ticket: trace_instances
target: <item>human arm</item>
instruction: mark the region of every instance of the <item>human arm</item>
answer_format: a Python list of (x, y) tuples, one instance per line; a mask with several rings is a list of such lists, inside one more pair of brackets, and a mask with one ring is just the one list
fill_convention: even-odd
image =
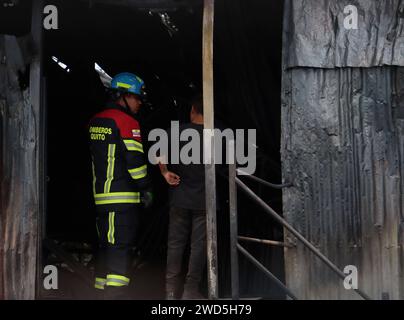
[(180, 182), (180, 177), (176, 174), (173, 172), (169, 171), (163, 157), (160, 157), (158, 160), (158, 164), (162, 175), (165, 179), (168, 184), (172, 186), (178, 186)]

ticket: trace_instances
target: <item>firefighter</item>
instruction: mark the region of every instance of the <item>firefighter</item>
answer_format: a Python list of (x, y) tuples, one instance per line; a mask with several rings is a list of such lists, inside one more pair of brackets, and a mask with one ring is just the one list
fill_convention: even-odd
[(113, 97), (112, 102), (108, 103), (105, 109), (91, 119), (89, 125), (89, 136), (93, 175), (93, 191), (97, 214), (97, 219), (96, 223), (99, 241), (95, 274), (95, 289), (105, 290), (105, 299), (127, 299), (130, 280), (129, 268), (130, 264), (130, 250), (135, 237), (140, 213), (142, 206), (147, 208), (151, 206), (153, 196), (151, 188), (151, 182), (147, 174), (147, 169), (142, 142), (141, 131), (136, 115), (141, 108), (144, 91), (144, 81), (135, 75), (130, 73), (120, 73), (111, 80), (111, 86)]

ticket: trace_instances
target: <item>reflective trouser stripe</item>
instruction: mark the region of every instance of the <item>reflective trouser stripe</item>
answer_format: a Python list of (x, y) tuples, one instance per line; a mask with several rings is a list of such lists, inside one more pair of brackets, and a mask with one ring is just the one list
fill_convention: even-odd
[(94, 288), (103, 290), (105, 285), (106, 285), (107, 280), (104, 278), (100, 278), (96, 277), (95, 280)]
[(109, 227), (107, 236), (108, 240), (109, 243), (113, 244), (115, 243), (114, 232), (115, 216), (115, 212), (109, 212)]
[(106, 193), (110, 192), (111, 185), (114, 175), (115, 157), (115, 153), (116, 145), (114, 144), (109, 144), (108, 147), (108, 158), (107, 175), (106, 180), (104, 186), (104, 193)]
[(117, 287), (124, 286), (128, 286), (130, 281), (130, 279), (126, 277), (118, 275), (110, 274), (108, 276), (107, 274), (106, 286), (113, 286)]
[(93, 194), (97, 193), (96, 192), (96, 181), (95, 166), (93, 160), (92, 162), (92, 166), (93, 182)]
[(96, 205), (110, 204), (125, 203), (140, 203), (140, 196), (139, 192), (114, 192), (112, 193), (95, 194), (95, 197), (94, 195)]
[(143, 145), (139, 142), (135, 140), (125, 140), (127, 139), (123, 140), (126, 147), (128, 151), (137, 151), (143, 153)]
[(139, 179), (144, 178), (147, 174), (147, 165), (143, 165), (143, 166), (136, 168), (128, 170), (131, 175), (132, 178), (135, 179)]

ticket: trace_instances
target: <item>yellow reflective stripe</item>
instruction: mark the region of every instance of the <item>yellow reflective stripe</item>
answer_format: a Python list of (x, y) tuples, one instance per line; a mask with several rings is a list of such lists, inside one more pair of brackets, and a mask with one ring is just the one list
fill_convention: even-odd
[(111, 179), (109, 185), (109, 190), (108, 188), (107, 192), (110, 192), (110, 189), (111, 183), (114, 178), (115, 159), (116, 146), (117, 145), (113, 144), (113, 154), (111, 168)]
[(115, 220), (114, 222), (115, 216), (115, 212), (109, 212), (109, 227), (107, 236), (108, 240), (109, 243), (113, 244), (115, 243), (114, 234), (114, 226)]
[(113, 196), (130, 197), (134, 197), (139, 196), (139, 192), (113, 192), (111, 193), (104, 193), (96, 194), (95, 197), (96, 199), (99, 198)]
[(106, 283), (106, 279), (104, 278), (96, 277), (95, 280), (96, 283), (105, 284)]
[(107, 280), (105, 278), (101, 278), (97, 277), (96, 276), (95, 281), (94, 287), (97, 289), (101, 289), (103, 290)]
[(126, 140), (123, 140), (128, 151), (137, 151), (143, 153), (143, 145), (139, 142), (135, 140), (130, 140), (124, 139)]
[(110, 242), (110, 238), (111, 222), (111, 212), (109, 212), (108, 221), (108, 227), (107, 240), (109, 244)]
[(104, 287), (107, 282), (107, 279), (101, 278), (95, 278), (94, 288), (104, 290)]
[(109, 286), (120, 287), (124, 286), (128, 286), (128, 284), (120, 282), (121, 281), (113, 280), (108, 280), (107, 284), (105, 285)]
[(133, 179), (140, 179), (146, 176), (147, 174), (147, 165), (143, 165), (143, 166), (136, 168), (128, 170), (131, 175)]
[(110, 279), (115, 279), (125, 281), (125, 282), (129, 283), (130, 279), (124, 276), (120, 275), (112, 274), (108, 274), (107, 277), (107, 282)]
[(119, 82), (117, 82), (117, 86), (120, 87), (126, 88), (127, 89), (133, 87), (130, 85), (125, 83)]
[(111, 275), (107, 275), (107, 280), (106, 285), (109, 286), (118, 286), (116, 287), (124, 286), (128, 286), (130, 281), (130, 279), (126, 277), (123, 276), (110, 274)]
[(114, 174), (115, 158), (115, 153), (116, 145), (114, 144), (109, 144), (108, 149), (108, 159), (107, 174), (107, 178), (104, 185), (104, 193), (108, 193), (110, 191), (111, 185), (113, 178)]
[(95, 196), (96, 192), (96, 181), (95, 166), (93, 160), (92, 162), (92, 166), (93, 182), (93, 193)]
[(140, 203), (140, 193), (138, 192), (112, 192), (114, 193), (109, 193), (97, 194), (94, 196), (96, 205), (110, 204), (119, 203)]
[(100, 200), (96, 201), (96, 205), (116, 204), (120, 204), (124, 203), (129, 204), (134, 204), (142, 202), (139, 200), (141, 199), (126, 199), (118, 200), (120, 199), (115, 199), (113, 200)]

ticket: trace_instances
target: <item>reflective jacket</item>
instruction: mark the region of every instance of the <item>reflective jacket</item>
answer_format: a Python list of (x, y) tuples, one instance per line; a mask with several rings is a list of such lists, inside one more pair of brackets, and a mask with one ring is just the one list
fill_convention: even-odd
[(95, 203), (98, 211), (125, 210), (128, 206), (140, 203), (140, 191), (150, 187), (150, 181), (147, 175), (147, 166), (143, 150), (140, 127), (137, 120), (121, 106), (114, 104), (109, 104), (105, 110), (95, 115), (90, 121), (88, 128), (89, 137), (92, 160), (93, 180), (93, 191)]

